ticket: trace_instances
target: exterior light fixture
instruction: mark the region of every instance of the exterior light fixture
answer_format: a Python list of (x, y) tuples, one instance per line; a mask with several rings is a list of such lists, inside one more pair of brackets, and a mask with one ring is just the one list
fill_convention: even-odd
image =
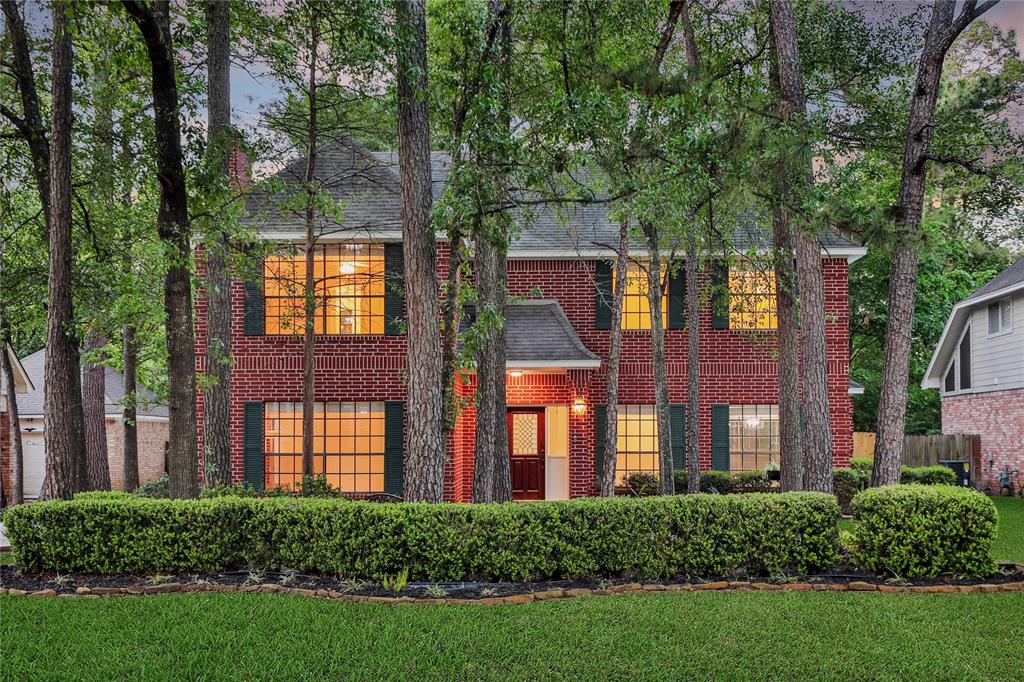
[(580, 416), (586, 414), (586, 404), (585, 400), (582, 396), (578, 396), (574, 398), (572, 407), (573, 413)]
[(524, 374), (522, 370), (511, 370), (509, 373), (510, 376), (514, 378), (518, 378), (523, 376), (523, 374)]

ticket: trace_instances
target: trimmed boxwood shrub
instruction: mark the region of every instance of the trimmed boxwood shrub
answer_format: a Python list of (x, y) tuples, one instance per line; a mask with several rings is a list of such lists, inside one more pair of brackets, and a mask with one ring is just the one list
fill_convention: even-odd
[(895, 485), (869, 489), (854, 497), (851, 506), (855, 521), (855, 564), (876, 573), (908, 578), (934, 577), (943, 574), (986, 576), (994, 572), (996, 567), (990, 554), (996, 531), (996, 510), (991, 500), (981, 493), (965, 488), (951, 486)]
[(500, 505), (380, 503), (315, 499), (225, 497), (194, 501), (118, 498), (44, 502), (16, 507), (5, 521), (18, 563), (27, 570), (96, 573), (190, 572), (277, 566), (346, 577), (376, 579), (408, 570), (410, 578), (437, 581), (480, 579), (513, 581), (631, 575), (646, 577), (727, 575), (742, 569), (752, 574), (805, 573), (830, 567), (838, 560), (837, 537), (838, 506), (833, 496), (814, 493), (719, 495), (574, 500)]

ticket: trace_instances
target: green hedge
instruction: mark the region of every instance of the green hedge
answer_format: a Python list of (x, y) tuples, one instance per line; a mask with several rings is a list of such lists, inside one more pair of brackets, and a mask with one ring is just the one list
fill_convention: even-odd
[(851, 507), (855, 520), (855, 564), (876, 573), (908, 578), (933, 577), (943, 574), (986, 576), (995, 571), (991, 551), (996, 532), (996, 511), (992, 501), (981, 493), (965, 488), (950, 486), (899, 485), (868, 489), (854, 497)]
[(379, 579), (408, 569), (410, 578), (449, 582), (466, 579), (526, 580), (635, 575), (645, 577), (728, 575), (742, 568), (751, 574), (804, 573), (828, 568), (838, 560), (837, 535), (838, 507), (833, 496), (811, 493), (732, 496), (693, 496), (599, 499), (500, 505), (380, 503), (318, 499), (248, 499), (227, 497), (194, 501), (137, 499), (126, 497), (45, 502), (12, 508), (5, 521), (18, 563), (27, 570), (108, 574), (162, 572), (188, 572), (276, 566), (345, 577)]

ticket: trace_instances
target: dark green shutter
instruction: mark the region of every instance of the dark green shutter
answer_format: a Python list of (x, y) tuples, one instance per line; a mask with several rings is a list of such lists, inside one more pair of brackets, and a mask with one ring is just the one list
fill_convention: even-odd
[[(249, 336), (261, 336), (265, 334), (264, 292), (262, 286), (262, 282), (246, 282), (244, 286), (245, 291), (244, 302), (244, 335)], [(256, 265), (256, 271), (262, 276), (264, 265), (261, 257)]]
[(674, 270), (670, 270), (668, 286), (668, 329), (684, 329), (686, 322), (685, 290), (686, 286), (686, 271), (683, 263), (677, 263)]
[(611, 329), (611, 324), (613, 285), (613, 261), (599, 260), (595, 262), (595, 281), (596, 285), (595, 308), (595, 328), (600, 329)]
[(607, 418), (607, 410), (605, 404), (594, 405), (595, 431), (595, 484), (600, 491), (603, 472), (603, 466), (605, 449)]
[(729, 329), (729, 302), (728, 279), (729, 270), (727, 262), (718, 261), (713, 264), (711, 273), (712, 295), (712, 329)]
[(264, 487), (265, 454), (264, 449), (264, 404), (260, 402), (244, 402), (243, 442), (243, 456), (244, 480), (251, 485), (258, 491), (262, 491)]
[(671, 450), (674, 470), (685, 470), (686, 466), (685, 459), (685, 415), (686, 405), (678, 404), (670, 406)]
[(713, 404), (712, 409), (712, 468), (717, 470), (730, 471), (729, 425), (729, 416), (730, 410), (728, 404)]
[(402, 323), (404, 316), (404, 260), (402, 243), (386, 244), (384, 248), (385, 283), (384, 313), (385, 319), (385, 335), (401, 335)]
[(384, 404), (385, 418), (385, 453), (384, 457), (385, 483), (385, 492), (402, 496), (404, 489), (404, 401), (388, 401)]

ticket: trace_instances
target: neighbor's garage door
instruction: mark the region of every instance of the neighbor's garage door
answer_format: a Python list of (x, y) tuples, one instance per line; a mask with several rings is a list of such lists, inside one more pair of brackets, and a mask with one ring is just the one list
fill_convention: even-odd
[(24, 497), (29, 498), (37, 498), (42, 488), (45, 470), (44, 437), (42, 431), (21, 432), (24, 456), (23, 485)]

